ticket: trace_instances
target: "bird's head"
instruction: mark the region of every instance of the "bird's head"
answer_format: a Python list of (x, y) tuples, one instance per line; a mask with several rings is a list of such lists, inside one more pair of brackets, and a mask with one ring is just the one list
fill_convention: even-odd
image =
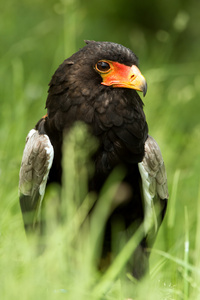
[(144, 97), (147, 90), (147, 84), (145, 79), (138, 68), (138, 60), (135, 54), (129, 49), (119, 44), (108, 42), (104, 42), (86, 41), (86, 46), (84, 47), (67, 59), (64, 62), (58, 69), (54, 75), (50, 84), (57, 85), (64, 81), (68, 82), (70, 88), (79, 90), (82, 88), (83, 91), (95, 90), (102, 89), (102, 86), (114, 88), (127, 88), (143, 92)]
[(129, 49), (121, 45), (114, 43), (106, 42), (102, 42), (86, 41), (88, 50), (90, 47), (96, 49), (96, 60), (94, 66), (95, 71), (101, 76), (102, 80), (101, 84), (107, 86), (115, 88), (126, 88), (133, 89), (138, 91), (142, 91), (144, 96), (145, 96), (147, 89), (147, 84), (145, 79), (138, 68), (138, 60), (135, 54)]

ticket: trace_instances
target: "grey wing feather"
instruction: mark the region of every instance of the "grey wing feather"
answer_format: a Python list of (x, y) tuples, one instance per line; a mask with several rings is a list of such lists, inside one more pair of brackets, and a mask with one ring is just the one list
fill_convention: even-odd
[(41, 206), (45, 191), (49, 171), (52, 165), (54, 155), (54, 151), (48, 136), (46, 135), (40, 135), (36, 129), (32, 129), (27, 136), (25, 148), (23, 154), (19, 177), (19, 183), (20, 203), (24, 221), (26, 228), (35, 226), (35, 223), (39, 221), (40, 212)]
[[(166, 174), (164, 162), (161, 153), (160, 149), (158, 145), (154, 139), (149, 135), (145, 143), (145, 154), (142, 162), (138, 164), (139, 170), (142, 180), (142, 189), (143, 195), (145, 216), (144, 221), (144, 227), (147, 234), (154, 226), (154, 232), (157, 232), (158, 228), (158, 223), (162, 221), (161, 219), (159, 222), (158, 218), (157, 207), (159, 206), (161, 210), (165, 210), (166, 206), (166, 201), (168, 198), (167, 176)], [(162, 215), (162, 211), (160, 212)]]

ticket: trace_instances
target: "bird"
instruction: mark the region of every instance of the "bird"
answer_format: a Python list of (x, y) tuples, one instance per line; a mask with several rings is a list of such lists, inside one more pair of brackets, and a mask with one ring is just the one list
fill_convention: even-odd
[(154, 138), (149, 135), (147, 122), (143, 108), (144, 104), (139, 95), (141, 91), (145, 97), (147, 90), (147, 83), (138, 66), (138, 57), (128, 48), (118, 43), (87, 40), (85, 46), (64, 61), (55, 72), (50, 81), (46, 103), (47, 114), (39, 120), (34, 128), (28, 134), (23, 154), (19, 177), (19, 200), (25, 228), (27, 232), (34, 229), (39, 222), (39, 213), (43, 208), (43, 200), (47, 186), (51, 183), (56, 183), (62, 186), (63, 182), (62, 175), (63, 140), (75, 123), (80, 122), (85, 123), (98, 142), (97, 148), (91, 158), (94, 169), (93, 175), (88, 181), (88, 191), (94, 191), (98, 196), (108, 177), (116, 167), (121, 166), (126, 170), (120, 186), (126, 191), (107, 219), (104, 232), (104, 239), (102, 245), (102, 257), (104, 258), (112, 252), (112, 228), (114, 220), (122, 219), (124, 231), (130, 234), (127, 234), (128, 239), (135, 233), (130, 230), (137, 224), (143, 226), (144, 234), (133, 253), (128, 264), (130, 273), (138, 280), (144, 277), (149, 268), (149, 250), (153, 245), (166, 211), (169, 196), (168, 191), (166, 169), (160, 149)]

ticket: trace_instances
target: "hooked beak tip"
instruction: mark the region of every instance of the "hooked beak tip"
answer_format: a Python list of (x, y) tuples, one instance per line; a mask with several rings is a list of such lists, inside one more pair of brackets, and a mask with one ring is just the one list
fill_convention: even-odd
[(141, 73), (137, 66), (133, 65), (131, 68), (131, 79), (132, 77), (131, 84), (132, 88), (138, 91), (143, 92), (143, 96), (145, 96), (147, 92), (147, 83), (145, 78)]
[(144, 98), (147, 92), (147, 84), (146, 79), (142, 89), (143, 95)]

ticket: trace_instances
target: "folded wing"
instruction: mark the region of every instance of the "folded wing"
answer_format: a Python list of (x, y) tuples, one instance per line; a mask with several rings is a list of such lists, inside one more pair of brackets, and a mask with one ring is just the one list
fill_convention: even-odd
[(23, 216), (24, 224), (26, 229), (33, 229), (40, 220), (40, 214), (41, 206), (44, 195), (49, 172), (52, 165), (54, 155), (54, 151), (48, 136), (44, 134), (39, 134), (37, 130), (32, 129), (27, 136), (25, 148), (23, 154), (20, 172), (19, 177), (19, 182), (20, 204)]
[(164, 216), (166, 208), (168, 196), (167, 177), (164, 163), (159, 146), (154, 139), (149, 135), (145, 143), (145, 155), (142, 162), (138, 164), (139, 170), (142, 180), (142, 189), (144, 205), (144, 228), (147, 238), (154, 239)]

